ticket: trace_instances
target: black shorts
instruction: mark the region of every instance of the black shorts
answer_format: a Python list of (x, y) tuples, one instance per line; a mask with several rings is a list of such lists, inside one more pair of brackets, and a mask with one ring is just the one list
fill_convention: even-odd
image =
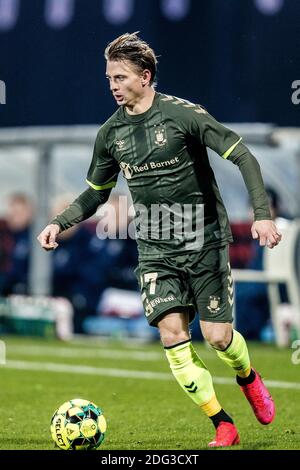
[(201, 320), (212, 322), (232, 322), (233, 290), (228, 245), (220, 247), (204, 249), (199, 253), (192, 252), (184, 255), (168, 257), (163, 259), (141, 260), (135, 271), (139, 282), (145, 314), (149, 324), (157, 327), (157, 322), (167, 313), (184, 311), (189, 313), (190, 321), (194, 319), (195, 314), (197, 311)]

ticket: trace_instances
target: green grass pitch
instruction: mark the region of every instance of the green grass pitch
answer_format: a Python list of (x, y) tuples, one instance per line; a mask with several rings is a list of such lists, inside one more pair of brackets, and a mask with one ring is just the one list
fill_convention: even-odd
[[(214, 429), (211, 423), (183, 392), (172, 377), (162, 348), (158, 343), (148, 345), (102, 340), (75, 340), (69, 343), (55, 341), (8, 337), (1, 337), (6, 346), (6, 365), (0, 365), (1, 381), (1, 393), (0, 410), (1, 416), (0, 439), (0, 449), (15, 449), (50, 450), (55, 448), (50, 436), (49, 425), (51, 417), (56, 408), (71, 398), (83, 398), (93, 401), (101, 408), (107, 420), (108, 428), (104, 442), (98, 450), (135, 450), (139, 449), (154, 450), (204, 450), (214, 435)], [(241, 442), (235, 449), (300, 449), (300, 366), (292, 363), (292, 349), (280, 350), (268, 345), (248, 344), (253, 364), (267, 381), (276, 403), (277, 411), (276, 419), (270, 426), (262, 426), (256, 420), (248, 403), (235, 383), (233, 373), (216, 355), (214, 351), (199, 343), (195, 347), (215, 378), (215, 389), (220, 402), (224, 408), (233, 418), (239, 430)]]

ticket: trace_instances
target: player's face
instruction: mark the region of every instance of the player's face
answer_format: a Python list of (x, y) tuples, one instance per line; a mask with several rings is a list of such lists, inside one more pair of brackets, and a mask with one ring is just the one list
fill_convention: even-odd
[(135, 66), (128, 61), (107, 61), (106, 76), (109, 81), (111, 91), (118, 105), (124, 105), (130, 107), (135, 105), (140, 100), (144, 93), (143, 78), (142, 74), (139, 74)]

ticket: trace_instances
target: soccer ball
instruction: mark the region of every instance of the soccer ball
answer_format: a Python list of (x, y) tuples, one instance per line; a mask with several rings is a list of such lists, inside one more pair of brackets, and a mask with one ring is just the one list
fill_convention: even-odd
[(60, 449), (67, 450), (89, 450), (96, 449), (103, 442), (106, 430), (106, 422), (101, 409), (92, 402), (82, 399), (73, 399), (61, 405), (55, 412), (51, 420), (50, 428), (52, 437), (55, 443)]

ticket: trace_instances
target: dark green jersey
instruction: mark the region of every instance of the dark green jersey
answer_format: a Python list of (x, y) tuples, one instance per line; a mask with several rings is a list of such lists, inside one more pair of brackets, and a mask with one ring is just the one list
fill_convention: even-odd
[[(202, 246), (220, 245), (231, 240), (231, 235), (228, 219), (208, 157), (206, 147), (210, 148), (224, 158), (232, 158), (248, 150), (240, 143), (241, 139), (238, 135), (215, 120), (205, 109), (188, 101), (156, 92), (152, 107), (144, 113), (130, 116), (122, 106), (100, 129), (96, 140), (92, 162), (87, 177), (88, 184), (95, 190), (104, 190), (115, 186), (120, 168), (127, 181), (136, 211), (137, 239), (140, 259), (176, 254), (190, 250), (198, 251)], [(263, 218), (270, 218), (266, 213)]]

